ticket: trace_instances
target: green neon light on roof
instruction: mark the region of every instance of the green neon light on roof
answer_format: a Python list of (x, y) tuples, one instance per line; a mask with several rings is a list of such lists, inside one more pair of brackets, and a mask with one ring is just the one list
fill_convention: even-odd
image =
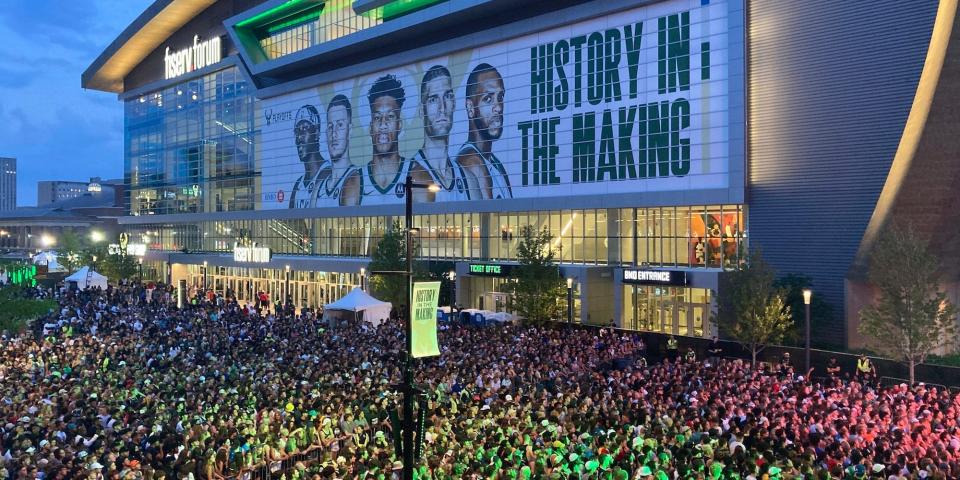
[(382, 18), (385, 20), (393, 19), (445, 1), (447, 0), (396, 0), (387, 4), (382, 7)]
[(296, 26), (310, 22), (319, 18), (323, 9), (319, 7), (314, 10), (309, 11), (301, 15), (282, 22), (282, 23), (270, 25), (266, 31), (270, 34), (286, 29), (290, 27)]
[(321, 6), (322, 8), (323, 2), (315, 0), (288, 0), (282, 4), (247, 19), (242, 20), (236, 24), (236, 28), (253, 27), (262, 26), (266, 24), (300, 12), (307, 8)]

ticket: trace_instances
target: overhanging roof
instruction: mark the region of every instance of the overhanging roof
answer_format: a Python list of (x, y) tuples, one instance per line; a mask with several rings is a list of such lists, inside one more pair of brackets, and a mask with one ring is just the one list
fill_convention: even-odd
[(81, 87), (90, 89), (118, 93), (122, 93), (124, 78), (148, 55), (162, 44), (165, 40), (217, 0), (156, 0), (121, 33), (96, 59), (81, 76)]

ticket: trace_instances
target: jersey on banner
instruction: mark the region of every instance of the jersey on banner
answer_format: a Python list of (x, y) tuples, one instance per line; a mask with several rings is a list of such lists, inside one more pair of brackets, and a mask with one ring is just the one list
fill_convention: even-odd
[(402, 204), (404, 178), (440, 186), (439, 192), (414, 191), (417, 202), (473, 201), (724, 188), (729, 185), (728, 41), (726, 0), (693, 6), (686, 0), (663, 2), (435, 58), (261, 101), (257, 123), (261, 134), (261, 208), (297, 208)]

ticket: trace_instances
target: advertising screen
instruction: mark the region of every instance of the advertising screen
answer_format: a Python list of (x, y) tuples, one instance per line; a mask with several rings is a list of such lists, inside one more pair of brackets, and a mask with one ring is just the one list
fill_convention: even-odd
[(561, 197), (723, 188), (729, 185), (728, 34), (726, 1), (692, 2), (685, 0), (664, 2), (511, 39), (491, 38), (488, 44), (431, 59), (264, 100), (256, 117), (261, 137), (259, 209), (279, 209), (403, 203), (403, 182), (408, 174), (416, 181), (438, 184), (439, 192), (415, 191), (417, 202)]

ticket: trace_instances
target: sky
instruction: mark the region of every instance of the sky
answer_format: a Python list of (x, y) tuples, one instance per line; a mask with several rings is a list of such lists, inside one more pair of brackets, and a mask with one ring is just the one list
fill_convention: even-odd
[(0, 12), (0, 36), (4, 44), (0, 52), (0, 157), (17, 157), (18, 206), (36, 206), (36, 183), (42, 180), (87, 180), (91, 177), (123, 178), (123, 110), (116, 94), (83, 90), (80, 85), (80, 75), (96, 58), (153, 0), (3, 0)]

